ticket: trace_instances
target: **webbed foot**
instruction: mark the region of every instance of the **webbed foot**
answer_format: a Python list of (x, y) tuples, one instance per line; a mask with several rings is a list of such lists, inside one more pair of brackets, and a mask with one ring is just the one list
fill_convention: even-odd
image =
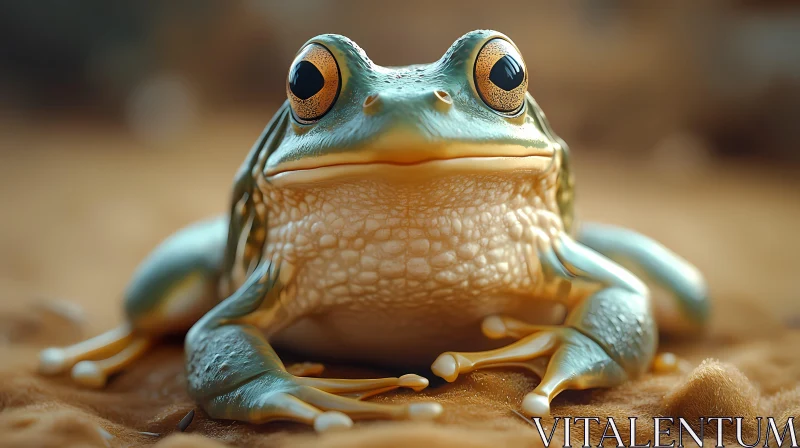
[(650, 365), (655, 349), (655, 332), (646, 299), (630, 291), (617, 288), (610, 288), (600, 291), (587, 299), (570, 312), (563, 326), (531, 325), (506, 316), (490, 316), (485, 319), (482, 326), (483, 334), (494, 339), (509, 337), (519, 340), (499, 349), (473, 353), (443, 352), (432, 365), (433, 372), (450, 383), (460, 375), (480, 368), (517, 366), (528, 368), (541, 378), (539, 385), (523, 399), (522, 409), (528, 416), (549, 416), (550, 404), (557, 394), (568, 389), (579, 390), (593, 388), (611, 387), (639, 374)]
[[(319, 431), (353, 426), (353, 419), (377, 418), (400, 419), (431, 419), (442, 413), (441, 404), (428, 402), (405, 404), (370, 403), (362, 400), (373, 395), (402, 387), (419, 391), (428, 386), (428, 380), (415, 374), (404, 375), (398, 378), (362, 379), (339, 379), (304, 377), (290, 373), (268, 342), (261, 329), (239, 319), (257, 310), (270, 310), (275, 326), (280, 320), (281, 312), (279, 296), (281, 271), (268, 262), (261, 264), (242, 287), (207, 314), (191, 328), (186, 337), (187, 379), (189, 393), (212, 418), (238, 420), (253, 423), (262, 423), (275, 420), (290, 420), (312, 425)], [(312, 363), (291, 368), (293, 372), (303, 374), (320, 373), (320, 366)]]
[[(541, 378), (540, 384), (522, 400), (522, 411), (529, 416), (550, 416), (550, 401), (560, 392), (567, 389), (582, 389), (615, 385), (628, 378), (623, 369), (616, 363), (593, 341), (574, 329), (566, 327), (547, 327), (532, 326), (507, 317), (491, 316), (484, 321), (484, 334), (492, 338), (515, 337), (520, 340), (507, 346), (490, 351), (466, 353), (446, 352), (440, 355), (432, 365), (433, 373), (451, 383), (461, 374), (488, 367), (525, 367)], [(507, 333), (500, 333), (500, 322), (507, 325)]]
[(67, 347), (52, 347), (41, 351), (39, 359), (39, 372), (46, 375), (55, 375), (70, 371), (72, 379), (77, 383), (85, 387), (100, 388), (105, 386), (109, 376), (122, 370), (144, 354), (152, 344), (152, 339), (135, 335), (129, 326), (124, 325), (87, 340)]
[(428, 380), (418, 375), (410, 374), (395, 378), (365, 379), (341, 379), (315, 378), (295, 376), (282, 369), (265, 372), (241, 385), (232, 391), (200, 401), (206, 411), (213, 417), (261, 423), (277, 420), (290, 420), (312, 425), (318, 431), (352, 427), (353, 419), (379, 418), (396, 419), (429, 419), (437, 417), (442, 411), (441, 404), (430, 402), (403, 404), (385, 404), (360, 401), (376, 394), (403, 387), (418, 391), (428, 386)]

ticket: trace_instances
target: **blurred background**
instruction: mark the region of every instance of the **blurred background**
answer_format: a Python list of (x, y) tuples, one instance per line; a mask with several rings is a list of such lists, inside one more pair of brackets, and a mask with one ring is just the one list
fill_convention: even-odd
[(0, 93), (4, 110), (12, 121), (81, 116), (123, 126), (135, 136), (149, 143), (191, 132), (201, 116), (223, 110), (250, 110), (265, 117), (284, 97), (284, 81), (290, 61), (303, 42), (318, 33), (343, 33), (358, 42), (379, 65), (402, 65), (436, 60), (458, 36), (474, 28), (494, 28), (508, 34), (520, 47), (531, 71), (531, 90), (563, 134), (575, 143), (618, 147), (641, 155), (674, 133), (688, 133), (719, 155), (741, 155), (789, 163), (800, 161), (795, 145), (800, 137), (800, 55), (800, 4), (791, 0), (721, 0), (661, 2), (622, 0), (548, 2), (424, 1), (381, 2), (367, 1), (243, 1), (105, 2), (101, 0), (83, 0), (79, 2), (7, 2), (0, 18)]
[(435, 61), (455, 39), (471, 29), (492, 28), (508, 34), (521, 50), (530, 71), (530, 89), (560, 135), (572, 146), (578, 169), (578, 205), (582, 217), (620, 223), (651, 234), (682, 253), (708, 273), (713, 291), (755, 302), (767, 296), (777, 304), (772, 311), (800, 326), (800, 307), (795, 280), (800, 251), (796, 228), (800, 218), (800, 3), (792, 0), (685, 0), (658, 2), (625, 0), (511, 1), (265, 1), (36, 1), (4, 2), (0, 9), (0, 279), (8, 298), (33, 295), (62, 296), (86, 304), (95, 315), (117, 315), (119, 294), (136, 264), (158, 241), (183, 224), (226, 208), (231, 176), (285, 95), (285, 77), (294, 54), (307, 39), (321, 33), (341, 33), (353, 39), (381, 66)]

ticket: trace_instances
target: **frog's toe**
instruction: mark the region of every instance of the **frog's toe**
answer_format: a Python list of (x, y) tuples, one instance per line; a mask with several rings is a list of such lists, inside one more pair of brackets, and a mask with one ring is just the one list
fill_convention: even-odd
[(318, 432), (351, 427), (354, 419), (402, 419), (425, 420), (434, 419), (442, 413), (442, 407), (439, 403), (423, 402), (404, 404), (373, 403), (361, 400), (364, 396), (398, 387), (403, 383), (411, 382), (415, 386), (422, 384), (415, 378), (390, 378), (367, 380), (349, 380), (295, 377), (285, 372), (275, 371), (255, 378), (232, 391), (204, 401), (203, 407), (212, 417), (240, 420), (256, 423), (262, 423), (277, 420), (290, 420), (313, 425)]
[(507, 346), (493, 350), (478, 352), (444, 352), (434, 362), (431, 367), (433, 373), (449, 382), (453, 382), (459, 375), (473, 371), (480, 368), (510, 366), (521, 366), (526, 367), (538, 374), (542, 371), (542, 364), (539, 359), (552, 353), (558, 345), (562, 333), (561, 329), (556, 328), (552, 330), (545, 330), (525, 337)]
[(522, 409), (526, 415), (533, 417), (548, 417), (550, 414), (550, 400), (547, 396), (534, 392), (530, 392), (524, 398), (522, 404)]
[(551, 328), (551, 326), (533, 325), (510, 317), (497, 315), (493, 315), (485, 318), (481, 325), (482, 333), (487, 337), (491, 339), (499, 339), (509, 337), (519, 339), (539, 331)]
[(329, 411), (320, 414), (314, 419), (313, 424), (315, 431), (320, 432), (324, 432), (336, 430), (348, 429), (352, 427), (353, 423), (352, 419), (343, 413), (336, 411)]
[(681, 370), (682, 364), (681, 360), (676, 357), (675, 354), (668, 352), (663, 352), (656, 355), (652, 363), (652, 369), (654, 373), (661, 374), (665, 374), (674, 373)]
[(125, 349), (134, 338), (132, 330), (129, 326), (123, 325), (95, 337), (67, 347), (51, 347), (40, 351), (38, 369), (41, 374), (48, 375), (54, 375), (66, 372), (82, 361), (106, 357), (113, 357)]
[(444, 409), (440, 403), (432, 402), (425, 402), (423, 403), (416, 403), (408, 405), (408, 416), (414, 420), (431, 420), (436, 418), (442, 414)]
[(48, 375), (54, 375), (65, 372), (69, 367), (69, 360), (67, 354), (63, 348), (51, 347), (41, 351), (39, 355), (39, 365), (38, 369), (41, 374)]
[(77, 383), (83, 386), (93, 388), (101, 388), (106, 385), (108, 377), (101, 367), (95, 361), (82, 361), (74, 365), (71, 372), (72, 379)]
[(74, 381), (83, 386), (91, 388), (101, 388), (105, 386), (109, 376), (122, 370), (145, 353), (151, 345), (151, 339), (140, 337), (133, 339), (131, 343), (124, 348), (118, 353), (105, 359), (95, 361), (89, 360), (80, 361), (72, 367), (71, 376)]
[(424, 389), (430, 384), (428, 379), (415, 374), (407, 374), (398, 378), (398, 387), (406, 387), (418, 392)]
[(287, 372), (293, 375), (301, 377), (312, 376), (318, 376), (323, 373), (324, 369), (324, 365), (318, 363), (304, 362), (291, 365), (286, 368)]
[(461, 370), (460, 369), (459, 363), (456, 359), (456, 354), (452, 353), (444, 353), (439, 355), (432, 365), (431, 369), (433, 373), (449, 382), (454, 382)]
[(485, 336), (492, 339), (499, 339), (507, 336), (507, 328), (504, 321), (503, 317), (495, 315), (486, 317), (482, 323), (482, 331)]
[(425, 402), (406, 404), (390, 404), (366, 402), (359, 399), (335, 394), (319, 389), (306, 386), (302, 386), (291, 393), (311, 405), (327, 411), (337, 411), (356, 419), (379, 418), (396, 419), (429, 420), (438, 417), (443, 411), (441, 404), (433, 402)]
[(345, 379), (315, 378), (299, 377), (295, 378), (295, 382), (300, 385), (309, 386), (323, 391), (361, 399), (391, 390), (399, 388), (409, 388), (418, 392), (429, 386), (429, 381), (425, 378), (415, 374), (407, 374), (397, 378), (361, 379)]

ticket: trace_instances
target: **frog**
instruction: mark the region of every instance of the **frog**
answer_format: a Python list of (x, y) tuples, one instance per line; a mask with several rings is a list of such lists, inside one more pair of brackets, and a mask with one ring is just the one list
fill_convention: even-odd
[[(443, 407), (433, 399), (391, 403), (366, 400), (374, 395), (401, 388), (422, 391), (431, 383), (417, 372), (382, 378), (329, 378), (321, 375), (325, 364), (310, 362), (285, 366), (276, 349), (318, 362), (359, 363), (433, 374), (450, 383), (476, 370), (491, 368), (523, 368), (540, 379), (518, 406), (526, 416), (550, 416), (552, 400), (562, 391), (615, 387), (649, 372), (657, 356), (659, 329), (672, 327), (685, 331), (703, 331), (710, 315), (706, 280), (695, 266), (655, 240), (623, 227), (578, 221), (575, 217), (575, 177), (567, 144), (554, 131), (529, 90), (529, 71), (517, 46), (504, 33), (478, 29), (461, 36), (437, 62), (399, 67), (375, 65), (358, 45), (342, 35), (323, 34), (306, 41), (295, 56), (286, 79), (286, 99), (263, 130), (234, 177), (228, 213), (189, 225), (166, 239), (139, 265), (124, 294), (124, 324), (112, 330), (71, 346), (46, 348), (40, 353), (39, 372), (48, 375), (67, 373), (81, 386), (101, 388), (169, 335), (183, 335), (188, 394), (210, 417), (258, 424), (278, 420), (300, 422), (320, 431), (351, 427), (355, 419), (432, 420), (442, 415)], [(668, 299), (655, 300), (657, 287)]]

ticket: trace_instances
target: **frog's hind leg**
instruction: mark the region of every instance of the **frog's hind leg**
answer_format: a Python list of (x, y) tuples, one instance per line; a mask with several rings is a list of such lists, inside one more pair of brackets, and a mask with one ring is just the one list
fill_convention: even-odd
[(125, 295), (126, 322), (118, 327), (98, 336), (68, 347), (44, 349), (40, 354), (39, 371), (44, 374), (57, 374), (71, 371), (72, 379), (83, 386), (99, 388), (105, 385), (109, 376), (122, 370), (146, 353), (158, 339), (166, 335), (183, 333), (216, 303), (216, 287), (227, 234), (227, 224), (222, 218), (198, 223), (181, 230), (161, 244), (140, 266), (131, 281)]
[(688, 262), (659, 243), (641, 234), (624, 228), (594, 223), (584, 223), (579, 228), (577, 238), (579, 242), (632, 270), (647, 280), (669, 292), (675, 299), (673, 303), (657, 302), (656, 304), (661, 312), (659, 323), (660, 328), (675, 333), (682, 331), (694, 331), (702, 329), (709, 319), (710, 308), (706, 283), (700, 272)]
[(429, 385), (427, 380), (417, 375), (404, 375), (398, 378), (362, 379), (339, 379), (298, 377), (289, 372), (267, 341), (262, 330), (252, 324), (255, 318), (268, 335), (292, 322), (280, 299), (282, 286), (281, 278), (288, 270), (272, 269), (269, 262), (263, 262), (242, 287), (207, 314), (188, 332), (186, 341), (188, 390), (190, 394), (212, 418), (239, 420), (254, 423), (262, 423), (274, 420), (290, 420), (312, 425), (319, 431), (337, 427), (350, 427), (354, 418), (433, 418), (442, 412), (438, 403), (419, 403), (396, 405), (360, 401), (368, 396), (402, 387), (420, 390)]

